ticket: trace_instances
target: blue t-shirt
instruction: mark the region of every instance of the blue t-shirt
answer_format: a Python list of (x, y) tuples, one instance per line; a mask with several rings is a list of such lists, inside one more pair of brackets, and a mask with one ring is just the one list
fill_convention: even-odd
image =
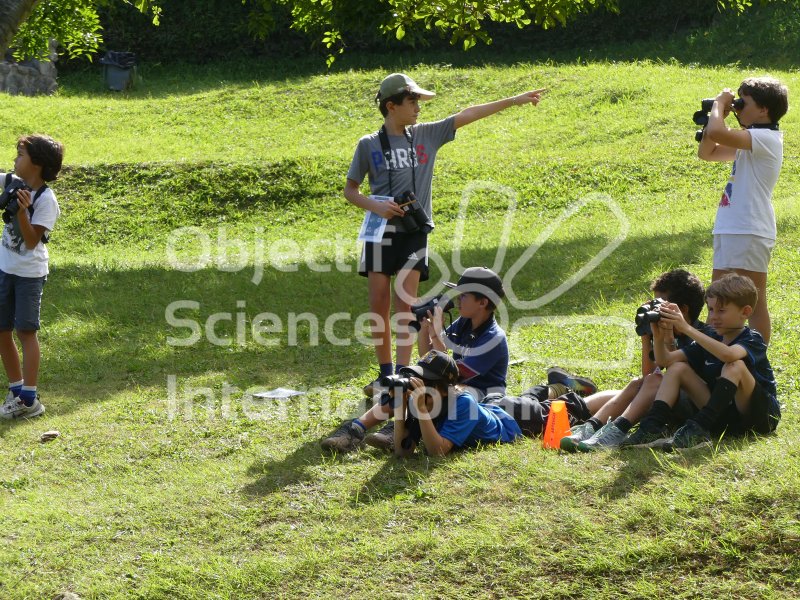
[(459, 316), (446, 330), (446, 335), (450, 342), (457, 346), (453, 350), (453, 357), (459, 367), (460, 381), (485, 394), (496, 393), (505, 394), (509, 357), (508, 343), (505, 333), (492, 316), (474, 331), (471, 320)]
[(455, 407), (451, 406), (450, 411), (437, 430), (440, 436), (450, 441), (457, 447), (472, 447), (480, 443), (512, 442), (523, 435), (519, 426), (515, 420), (499, 406), (478, 403), (470, 393), (463, 392), (455, 400)]
[[(743, 360), (754, 378), (769, 396), (776, 400), (776, 384), (772, 368), (766, 354), (767, 347), (760, 333), (745, 326), (742, 331), (728, 346), (739, 345), (743, 347), (747, 354)], [(721, 374), (724, 363), (697, 343), (693, 342), (686, 347), (682, 348), (688, 363), (695, 372), (702, 377), (711, 390)], [(706, 334), (721, 342), (722, 337), (712, 331)]]

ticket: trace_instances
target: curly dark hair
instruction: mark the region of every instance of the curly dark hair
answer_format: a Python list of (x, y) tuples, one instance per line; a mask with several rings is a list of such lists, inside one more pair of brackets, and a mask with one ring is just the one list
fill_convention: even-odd
[(56, 179), (62, 166), (64, 152), (64, 148), (61, 143), (46, 135), (36, 134), (19, 137), (17, 144), (17, 148), (23, 146), (30, 157), (32, 163), (42, 167), (41, 178), (47, 182), (52, 181)]
[(751, 96), (756, 104), (761, 107), (767, 108), (771, 121), (776, 124), (788, 111), (788, 88), (778, 80), (771, 77), (756, 77), (745, 79), (741, 84), (738, 90), (739, 96), (746, 95)]
[(680, 306), (684, 305), (688, 306), (690, 321), (694, 322), (699, 317), (705, 302), (705, 292), (703, 284), (697, 276), (683, 269), (675, 269), (668, 272), (663, 273), (652, 282), (651, 289), (656, 294), (662, 293), (668, 297), (669, 301)]

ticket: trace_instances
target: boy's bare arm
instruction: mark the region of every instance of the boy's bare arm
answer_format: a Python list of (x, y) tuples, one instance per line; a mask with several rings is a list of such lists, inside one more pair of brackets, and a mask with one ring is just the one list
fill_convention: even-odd
[(538, 104), (545, 89), (539, 89), (520, 94), (516, 96), (484, 104), (472, 106), (465, 109), (455, 115), (454, 128), (458, 129), (473, 122), (494, 114), (512, 106), (516, 106), (530, 103), (534, 105)]
[(32, 225), (30, 222), (28, 208), (31, 203), (31, 191), (20, 189), (17, 196), (18, 198), (19, 209), (17, 214), (20, 231), (23, 237), (26, 248), (30, 250), (34, 248), (41, 240), (47, 229), (40, 225)]
[(749, 131), (739, 128), (733, 129), (726, 126), (724, 119), (729, 114), (735, 95), (726, 87), (716, 98), (711, 110), (701, 146), (698, 152), (699, 156), (705, 143), (705, 150), (710, 150), (710, 157), (705, 160), (733, 160), (737, 149), (752, 150), (752, 137)]
[(361, 193), (359, 183), (351, 179), (347, 179), (343, 193), (347, 200), (358, 207), (375, 213), (384, 218), (389, 219), (396, 216), (403, 216), (403, 210), (393, 201), (383, 202), (369, 198)]
[(403, 448), (403, 442), (406, 436), (406, 423), (405, 419), (407, 407), (407, 396), (405, 393), (402, 401), (397, 403), (394, 409), (395, 426), (394, 431), (394, 455), (398, 457), (404, 457), (412, 455), (415, 449), (416, 444), (412, 444), (407, 448)]
[(423, 356), (428, 353), (431, 349), (447, 352), (447, 348), (444, 341), (443, 312), (440, 306), (436, 306), (433, 312), (429, 311), (427, 317), (421, 320), (420, 331), (418, 335), (418, 347), (419, 355)]
[(666, 368), (677, 362), (686, 362), (686, 355), (680, 350), (675, 350), (672, 342), (674, 342), (674, 330), (671, 324), (663, 318), (657, 322), (651, 324), (651, 329), (653, 333), (653, 346), (655, 361), (658, 366), (662, 368)]
[(686, 335), (695, 341), (707, 351), (724, 363), (728, 363), (745, 358), (747, 354), (746, 350), (741, 345), (737, 345), (730, 346), (707, 335), (687, 323), (684, 319), (677, 306), (673, 304), (668, 304), (661, 308), (662, 319), (672, 324), (675, 331)]

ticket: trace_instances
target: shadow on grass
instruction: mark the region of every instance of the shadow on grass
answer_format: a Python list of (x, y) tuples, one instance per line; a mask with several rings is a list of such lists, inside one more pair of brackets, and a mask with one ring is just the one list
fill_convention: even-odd
[[(224, 377), (228, 383), (244, 390), (255, 385), (316, 388), (368, 376), (373, 371), (374, 351), (356, 337), (368, 338), (356, 319), (368, 310), (366, 280), (352, 272), (316, 272), (303, 265), (291, 273), (267, 267), (260, 285), (252, 284), (253, 267), (234, 273), (208, 268), (189, 273), (162, 267), (140, 267), (122, 270), (70, 264), (53, 268), (43, 296), (42, 387), (79, 388), (87, 383), (113, 391), (133, 387), (165, 386), (169, 374), (181, 378)], [(666, 233), (644, 236), (629, 235), (613, 253), (557, 298), (534, 310), (517, 310), (507, 300), (510, 322), (528, 315), (586, 317), (597, 297), (609, 302), (630, 301), (632, 308), (646, 295), (652, 273), (698, 262), (711, 240), (705, 225), (674, 235)], [(608, 241), (608, 234), (585, 232), (566, 240), (551, 240), (542, 246), (510, 283), (519, 299), (532, 299), (548, 294), (589, 262)], [(493, 265), (498, 247), (462, 251), (462, 265)], [(504, 270), (522, 258), (528, 247), (507, 247)], [(270, 329), (256, 338), (251, 327), (258, 314), (275, 316), (260, 323)], [(423, 289), (430, 289), (439, 276), (434, 264), (431, 281)], [(444, 254), (443, 261), (451, 266), (453, 254)], [(194, 335), (198, 342), (181, 346)]]
[(351, 505), (368, 504), (392, 499), (417, 501), (426, 499), (428, 495), (425, 484), (432, 471), (448, 459), (445, 457), (433, 458), (426, 455), (419, 448), (414, 456), (406, 458), (398, 459), (388, 452), (384, 454), (386, 461), (378, 471), (355, 492), (351, 496), (350, 501)]
[[(407, 459), (397, 459), (392, 454), (375, 450), (366, 446), (357, 452), (377, 453), (385, 461), (378, 471), (351, 494), (350, 502), (353, 506), (394, 499), (420, 500), (426, 498), (425, 482), (432, 471), (443, 459), (435, 459), (419, 454)], [(346, 462), (359, 455), (345, 455), (325, 452), (319, 446), (322, 438), (308, 441), (282, 459), (270, 461), (257, 461), (248, 468), (247, 475), (258, 478), (243, 488), (244, 494), (252, 496), (265, 496), (292, 486), (313, 483), (317, 477), (313, 468), (323, 464), (334, 464)]]
[(624, 463), (617, 471), (615, 479), (601, 489), (598, 493), (613, 500), (624, 498), (647, 485), (652, 477), (663, 474), (686, 475), (698, 467), (713, 461), (720, 455), (728, 451), (739, 450), (756, 440), (754, 435), (718, 439), (712, 443), (694, 448), (678, 450), (668, 452), (658, 449), (633, 449), (617, 451), (616, 456)]
[(270, 461), (257, 461), (248, 468), (247, 474), (258, 479), (243, 487), (243, 492), (250, 496), (265, 496), (290, 486), (314, 481), (315, 476), (312, 471), (313, 467), (319, 465), (325, 461), (334, 462), (342, 458), (336, 455), (326, 455), (322, 450), (319, 444), (319, 440), (313, 440), (304, 443), (290, 454), (280, 460)]

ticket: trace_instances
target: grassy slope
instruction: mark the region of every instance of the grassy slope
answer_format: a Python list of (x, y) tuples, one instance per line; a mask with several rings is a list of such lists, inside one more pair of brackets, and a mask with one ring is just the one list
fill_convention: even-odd
[[(2, 99), (0, 147), (12, 148), (15, 135), (32, 129), (47, 131), (67, 142), (69, 168), (57, 187), (65, 214), (52, 244), (53, 274), (44, 297), (42, 382), (48, 414), (35, 422), (0, 426), (0, 445), (8, 458), (0, 468), (0, 596), (40, 598), (71, 588), (85, 597), (220, 598), (345, 595), (620, 597), (793, 597), (800, 586), (796, 554), (800, 550), (797, 395), (799, 334), (795, 316), (798, 246), (796, 113), (786, 116), (786, 161), (775, 199), (780, 231), (769, 285), (775, 330), (771, 352), (786, 412), (778, 436), (677, 456), (630, 454), (564, 456), (542, 451), (535, 442), (402, 463), (368, 451), (336, 459), (320, 455), (316, 440), (358, 407), (356, 388), (368, 378), (374, 355), (363, 345), (308, 345), (311, 328), (302, 329), (296, 345), (283, 333), (269, 336), (277, 345), (216, 346), (204, 341), (188, 349), (168, 346), (167, 337), (187, 334), (165, 322), (165, 306), (177, 299), (197, 301), (197, 319), (244, 304), (248, 321), (259, 312), (312, 312), (320, 321), (337, 312), (358, 314), (367, 307), (364, 282), (349, 272), (282, 271), (271, 265), (256, 286), (253, 264), (235, 273), (210, 266), (195, 273), (180, 272), (166, 259), (168, 246), (188, 260), (198, 248), (169, 234), (187, 224), (244, 241), (251, 254), (259, 237), (267, 241), (266, 260), (286, 269), (275, 242), (292, 240), (321, 263), (332, 264), (335, 252), (317, 241), (339, 235), (345, 263), (352, 267), (359, 214), (338, 193), (356, 139), (378, 123), (368, 95), (387, 69), (292, 74), (291, 66), (274, 74), (263, 66), (222, 79), (219, 70), (145, 69), (145, 81), (130, 97), (94, 93), (87, 77), (67, 79), (59, 96), (47, 99)], [(637, 370), (630, 329), (580, 323), (593, 314), (628, 320), (653, 275), (677, 265), (710, 274), (710, 225), (727, 166), (698, 163), (690, 117), (698, 99), (743, 79), (745, 69), (654, 62), (516, 63), (466, 67), (431, 62), (407, 68), (420, 83), (434, 87), (440, 96), (424, 108), (424, 119), (440, 118), (468, 105), (545, 84), (552, 91), (538, 108), (513, 109), (463, 130), (440, 154), (435, 187), (438, 228), (431, 245), (451, 265), (459, 248), (463, 264), (494, 264), (506, 211), (502, 192), (476, 193), (468, 211), (469, 240), (454, 243), (459, 202), (467, 181), (490, 181), (513, 188), (519, 202), (502, 270), (506, 271), (569, 204), (595, 198), (561, 226), (511, 283), (519, 298), (529, 300), (546, 293), (586, 263), (620, 232), (620, 225), (597, 193), (608, 195), (627, 217), (631, 228), (618, 250), (574, 287), (540, 309), (510, 309), (509, 318), (560, 316), (564, 324), (526, 325), (511, 335), (514, 355), (527, 361), (512, 368), (512, 390), (541, 378), (544, 367), (555, 362), (585, 368), (605, 387), (620, 386)], [(308, 398), (284, 404), (252, 403), (240, 391), (252, 386), (313, 389)], [(211, 412), (199, 403), (169, 419), (169, 375), (175, 375), (179, 401), (204, 386), (214, 395)], [(54, 427), (63, 433), (57, 443), (38, 445), (38, 433)], [(353, 321), (336, 325), (337, 336), (353, 338)], [(775, 72), (797, 90), (796, 72)], [(239, 388), (225, 399), (224, 384)]]

